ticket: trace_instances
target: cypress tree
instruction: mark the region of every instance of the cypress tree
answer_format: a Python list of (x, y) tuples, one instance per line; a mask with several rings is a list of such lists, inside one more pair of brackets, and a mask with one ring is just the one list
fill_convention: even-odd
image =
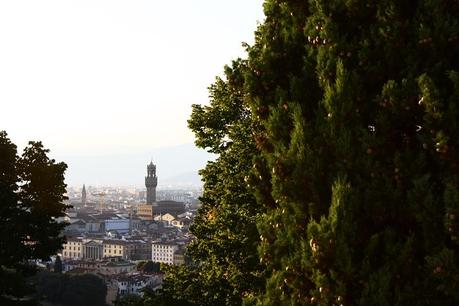
[(249, 48), (245, 90), (256, 120), (261, 126), (254, 137), (264, 157), (255, 163), (251, 182), (257, 186), (259, 201), (267, 210), (259, 224), (261, 234), (260, 257), (267, 267), (266, 291), (257, 297), (257, 303), (264, 305), (459, 305), (459, 253), (458, 246), (459, 215), (459, 2), (450, 0), (421, 0), (415, 1), (267, 0), (264, 5), (266, 20), (257, 30), (255, 46)]

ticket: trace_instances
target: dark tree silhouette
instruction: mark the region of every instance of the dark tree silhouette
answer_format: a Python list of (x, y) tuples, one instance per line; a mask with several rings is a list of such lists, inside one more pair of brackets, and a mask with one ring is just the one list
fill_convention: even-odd
[(137, 268), (140, 271), (146, 273), (160, 272), (160, 263), (155, 262), (151, 261), (140, 262)]
[(26, 285), (24, 278), (34, 273), (34, 268), (27, 263), (29, 259), (40, 259), (47, 260), (61, 248), (65, 238), (60, 234), (65, 224), (57, 222), (55, 218), (62, 217), (67, 206), (62, 202), (66, 199), (65, 192), (64, 173), (67, 167), (65, 163), (57, 163), (47, 156), (48, 150), (43, 148), (42, 142), (29, 142), (22, 155), (18, 156), (16, 147), (7, 136), (3, 130), (0, 134), (0, 231), (2, 235), (0, 242), (0, 304), (7, 304), (28, 294), (30, 290)]
[(34, 282), (36, 285), (38, 296), (46, 301), (62, 305), (75, 306), (86, 305), (101, 306), (106, 305), (105, 300), (107, 289), (105, 282), (97, 276), (90, 274), (60, 274), (43, 271), (37, 274), (34, 278)]
[(57, 256), (55, 260), (54, 267), (54, 272), (57, 273), (62, 273), (63, 269), (62, 261), (61, 260), (60, 256)]

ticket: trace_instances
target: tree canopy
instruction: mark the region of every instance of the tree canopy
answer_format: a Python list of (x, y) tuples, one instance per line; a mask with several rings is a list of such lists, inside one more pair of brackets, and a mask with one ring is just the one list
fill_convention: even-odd
[(146, 273), (155, 273), (160, 272), (160, 263), (149, 260), (150, 261), (142, 261), (137, 264), (137, 270)]
[(257, 31), (255, 44), (250, 48), (246, 78), (247, 100), (262, 127), (255, 136), (264, 158), (254, 169), (266, 167), (271, 171), (259, 173), (258, 190), (272, 190), (269, 196), (257, 198), (268, 210), (259, 223), (262, 240), (260, 255), (267, 268), (268, 277), (265, 292), (256, 299), (260, 305), (455, 305), (459, 303), (457, 216), (459, 205), (459, 132), (458, 128), (459, 84), (459, 4), (455, 1), (320, 1), (281, 1), (267, 0), (264, 5), (266, 19)]
[(33, 267), (28, 265), (28, 260), (35, 259), (47, 260), (61, 248), (65, 239), (60, 233), (66, 224), (57, 222), (57, 218), (63, 216), (67, 206), (62, 202), (66, 199), (65, 192), (64, 173), (67, 167), (64, 163), (57, 163), (48, 157), (49, 150), (45, 149), (41, 142), (29, 142), (22, 155), (18, 156), (16, 147), (3, 130), (0, 134), (0, 231), (2, 235), (0, 242), (0, 303), (7, 304), (24, 296), (30, 292), (23, 277), (33, 274)]
[(107, 287), (104, 280), (93, 274), (66, 274), (52, 273), (44, 271), (38, 273), (34, 279), (39, 297), (49, 302), (56, 303), (60, 305), (71, 306), (89, 305), (96, 306), (106, 306), (105, 299), (107, 291)]
[(257, 153), (252, 134), (254, 124), (250, 111), (244, 100), (243, 87), (246, 62), (240, 60), (225, 68), (225, 79), (220, 78), (209, 88), (211, 99), (210, 106), (194, 105), (188, 127), (196, 134), (196, 145), (216, 154), (216, 160), (208, 162), (207, 166), (200, 173), (204, 182), (204, 192), (200, 200), (202, 205), (190, 230), (196, 238), (188, 247), (187, 253), (193, 264), (184, 266), (167, 268), (165, 280), (162, 292), (163, 301), (171, 300), (171, 304), (180, 303), (198, 305), (240, 305), (244, 297), (259, 292), (263, 287), (263, 279), (257, 251), (259, 236), (256, 226), (261, 210), (248, 186), (244, 182), (250, 173), (253, 159)]

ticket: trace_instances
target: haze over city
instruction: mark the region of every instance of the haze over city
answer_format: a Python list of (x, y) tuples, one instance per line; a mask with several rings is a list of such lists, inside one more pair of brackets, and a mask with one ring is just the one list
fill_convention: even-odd
[[(197, 172), (211, 156), (193, 147), (193, 136), (187, 125), (192, 103), (204, 104), (208, 102), (208, 87), (223, 70), (223, 66), (244, 53), (242, 42), (253, 43), (253, 34), (258, 22), (263, 20), (262, 0), (217, 1), (213, 0), (183, 1), (56, 1), (5, 1), (0, 3), (0, 37), (3, 46), (0, 50), (0, 99), (5, 109), (0, 114), (1, 129), (7, 131), (12, 140), (21, 149), (30, 140), (41, 140), (55, 158), (68, 164), (66, 181), (70, 186), (85, 183), (112, 185), (142, 185), (144, 166), (151, 158), (157, 163), (160, 180)], [(180, 157), (174, 164), (172, 157)]]

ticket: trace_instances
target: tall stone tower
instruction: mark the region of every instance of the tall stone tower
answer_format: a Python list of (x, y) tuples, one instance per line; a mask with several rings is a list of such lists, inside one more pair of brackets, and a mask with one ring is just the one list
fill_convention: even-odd
[(85, 185), (83, 185), (82, 192), (82, 205), (85, 206), (86, 206), (87, 196), (86, 192)]
[(150, 205), (153, 205), (156, 201), (156, 193), (157, 181), (156, 170), (156, 166), (155, 166), (152, 161), (147, 167), (147, 175), (145, 178), (145, 185), (147, 189), (147, 199), (146, 203)]

